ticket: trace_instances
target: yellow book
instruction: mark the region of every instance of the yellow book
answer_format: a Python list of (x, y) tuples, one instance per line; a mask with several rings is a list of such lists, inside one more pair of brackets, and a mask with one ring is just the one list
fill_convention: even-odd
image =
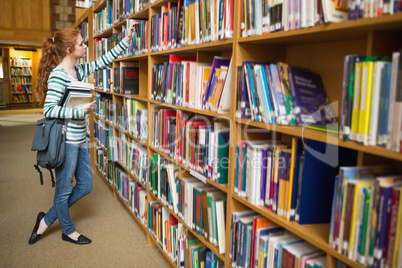
[[(359, 213), (358, 209), (359, 197), (359, 192), (361, 192), (364, 187), (368, 187), (373, 185), (374, 184), (374, 180), (356, 180), (352, 182), (355, 183), (355, 187), (354, 192), (353, 199), (352, 218), (350, 226), (350, 232), (348, 250), (348, 256), (349, 260), (354, 258), (353, 254), (354, 250), (355, 236), (355, 230), (356, 223), (357, 221), (361, 221), (355, 216), (362, 213)], [(358, 243), (358, 241), (355, 242)]]
[(189, 31), (190, 29), (189, 24), (190, 24), (189, 20), (190, 16), (189, 18), (190, 7), (185, 7), (185, 14), (184, 12), (185, 19), (184, 24), (185, 22), (185, 32), (184, 36), (185, 36), (184, 44), (186, 45), (190, 42), (189, 33), (190, 35)]
[[(398, 216), (396, 232), (395, 238), (395, 242), (393, 258), (392, 267), (394, 268), (398, 267), (398, 264), (400, 256), (399, 256), (401, 244), (402, 230), (402, 186), (401, 188), (401, 192), (399, 202)], [(402, 263), (399, 263), (400, 266)]]
[(360, 90), (361, 76), (362, 62), (357, 62), (355, 65), (355, 73), (354, 88), (353, 103), (352, 116), (351, 127), (350, 140), (354, 140), (355, 141), (357, 140), (356, 136), (357, 136), (359, 121), (360, 98)]
[(362, 65), (361, 79), (360, 102), (359, 119), (357, 135), (357, 142), (363, 142), (365, 137), (367, 137), (369, 132), (371, 104), (372, 86), (374, 63), (373, 61), (369, 62), (363, 62)]
[(287, 196), (286, 209), (285, 214), (287, 221), (290, 221), (291, 206), (292, 196), (292, 192), (294, 176), (294, 169), (296, 153), (296, 149), (298, 138), (293, 136), (292, 141), (291, 161), (290, 169), (289, 180), (287, 192)]

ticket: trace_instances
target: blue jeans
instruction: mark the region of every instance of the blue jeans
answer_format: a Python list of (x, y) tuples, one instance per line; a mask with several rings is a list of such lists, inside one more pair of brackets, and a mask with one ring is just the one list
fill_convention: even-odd
[[(92, 178), (90, 156), (87, 147), (87, 143), (84, 143), (77, 145), (66, 143), (66, 153), (64, 163), (56, 169), (56, 183), (54, 199), (54, 205), (47, 213), (44, 218), (46, 225), (49, 226), (55, 222), (58, 218), (64, 234), (69, 235), (75, 232), (75, 224), (70, 220), (69, 207), (70, 207), (83, 197), (92, 191)], [(75, 174), (76, 180), (76, 184), (73, 188), (73, 178)]]

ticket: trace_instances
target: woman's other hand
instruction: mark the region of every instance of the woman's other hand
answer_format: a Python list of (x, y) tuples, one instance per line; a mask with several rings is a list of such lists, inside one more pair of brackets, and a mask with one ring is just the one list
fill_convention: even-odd
[(97, 101), (92, 101), (94, 102), (91, 102), (87, 104), (83, 105), (84, 113), (84, 114), (88, 114), (93, 110), (93, 106), (96, 102)]

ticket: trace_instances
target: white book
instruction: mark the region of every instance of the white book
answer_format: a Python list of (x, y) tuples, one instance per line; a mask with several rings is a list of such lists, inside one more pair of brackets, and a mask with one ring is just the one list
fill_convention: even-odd
[(371, 145), (375, 146), (377, 143), (379, 120), (380, 97), (381, 89), (382, 71), (386, 63), (385, 61), (376, 61), (374, 64), (373, 78), (372, 82), (372, 86), (371, 105), (370, 114), (369, 131), (368, 136), (364, 135), (363, 139), (364, 145)]
[(67, 97), (67, 98), (64, 105), (65, 108), (81, 108), (86, 104), (90, 103), (92, 99), (92, 93), (87, 93), (73, 92), (71, 91)]
[(225, 235), (226, 231), (225, 220), (225, 207), (224, 209), (225, 204), (225, 200), (220, 200), (215, 203), (216, 205), (216, 211), (217, 225), (218, 239), (219, 253), (224, 255), (225, 251)]
[(397, 88), (398, 70), (400, 58), (400, 52), (394, 52), (392, 55), (392, 63), (391, 82), (391, 86), (389, 100), (388, 122), (387, 144), (386, 147), (387, 149), (391, 149), (392, 145), (392, 136), (394, 120), (394, 114)]
[(230, 111), (231, 103), (232, 80), (232, 57), (230, 60), (229, 66), (225, 80), (221, 95), (217, 105), (218, 106), (213, 108), (219, 113), (227, 113)]

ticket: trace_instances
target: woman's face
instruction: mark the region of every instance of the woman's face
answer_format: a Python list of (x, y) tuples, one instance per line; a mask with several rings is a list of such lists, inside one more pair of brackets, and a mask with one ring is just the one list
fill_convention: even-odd
[(80, 59), (78, 58), (83, 58), (85, 56), (86, 52), (87, 45), (84, 42), (83, 44), (83, 39), (81, 35), (78, 35), (78, 37), (75, 44), (74, 49), (73, 55), (74, 53), (75, 58)]

